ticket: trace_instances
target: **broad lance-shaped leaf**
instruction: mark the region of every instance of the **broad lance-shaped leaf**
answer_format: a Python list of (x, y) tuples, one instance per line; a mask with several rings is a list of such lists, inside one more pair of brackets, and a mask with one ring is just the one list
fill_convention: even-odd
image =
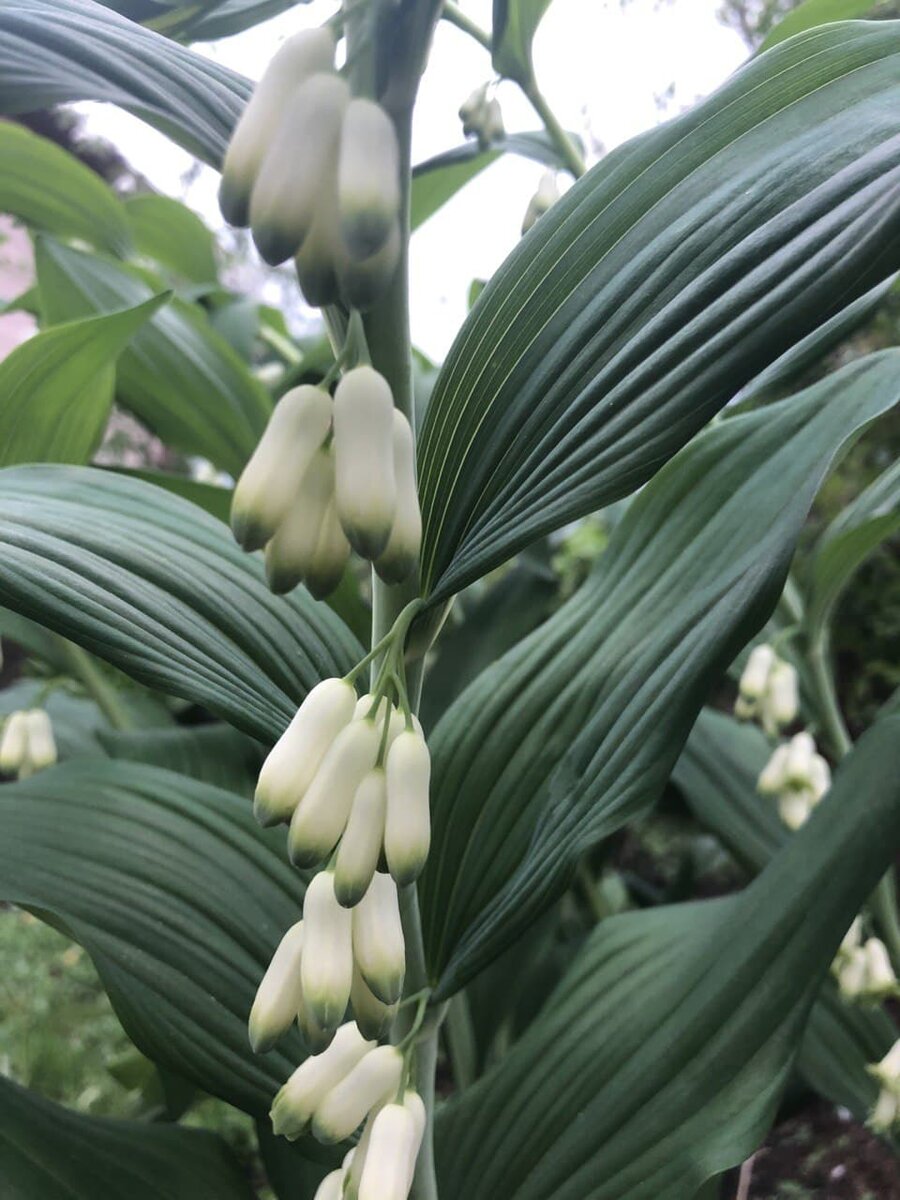
[(569, 872), (585, 850), (631, 818), (661, 792), (711, 684), (774, 610), (805, 515), (834, 454), (857, 431), (900, 400), (900, 350), (863, 358), (790, 400), (722, 422), (692, 442), (633, 500), (589, 580), (550, 620), (481, 675), (447, 711), (432, 737), (434, 844), (421, 887), (429, 962), (441, 995), (448, 995), (515, 938), (565, 886)]
[(134, 763), (92, 759), (68, 763), (0, 789), (0, 897), (31, 909), (64, 929), (88, 951), (127, 1033), (144, 1054), (202, 1088), (252, 1113), (264, 1113), (279, 1085), (304, 1055), (296, 1030), (265, 1056), (252, 1054), (245, 1026), (256, 989), (282, 933), (300, 916), (303, 892), (302, 877), (285, 862), (283, 830), (260, 831), (245, 799), (159, 768)]
[(200, 284), (213, 283), (217, 280), (217, 270), (214, 235), (197, 214), (180, 202), (167, 196), (155, 194), (143, 194), (130, 197), (124, 203), (125, 214), (130, 231), (139, 252), (173, 270), (176, 275)]
[[(778, 817), (773, 802), (758, 795), (755, 783), (771, 752), (771, 745), (756, 725), (740, 724), (724, 714), (706, 709), (701, 714), (673, 771), (673, 779), (696, 818), (723, 842), (736, 859), (755, 875), (764, 869), (777, 852), (791, 841), (792, 834)], [(842, 1001), (833, 979), (826, 979), (813, 1007), (798, 1055), (798, 1068), (813, 1088), (833, 1102), (847, 1107), (861, 1120), (865, 1119), (877, 1099), (878, 1085), (865, 1069), (866, 1065), (881, 1060), (896, 1039), (895, 1025), (883, 1010)]]
[(539, 24), (550, 4), (550, 0), (494, 0), (492, 16), (492, 59), (495, 70), (501, 75), (518, 81), (526, 87), (533, 74), (532, 61), (532, 43)]
[(192, 700), (267, 744), (276, 740), (308, 690), (324, 677), (344, 674), (362, 655), (362, 649), (335, 614), (299, 587), (290, 597), (274, 597), (266, 586), (259, 557), (243, 555), (221, 522), (174, 494), (133, 479), (91, 468), (17, 467), (0, 472), (0, 603), (57, 631), (146, 685)]
[(178, 726), (130, 731), (101, 731), (98, 735), (99, 743), (111, 758), (151, 764), (245, 796), (252, 796), (263, 757), (261, 746), (250, 738), (223, 724), (210, 724), (198, 726)]
[[(176, 298), (138, 333), (120, 359), (116, 377), (117, 398), (170, 445), (200, 455), (237, 477), (256, 445), (271, 412), (271, 399), (228, 343), (213, 328), (201, 307)], [(137, 303), (151, 294), (151, 286), (136, 270), (41, 237), (37, 242), (36, 259), (41, 308), (44, 320), (52, 324)]]
[(167, 299), (167, 292), (154, 297), (148, 287), (135, 307), (115, 306), (120, 310), (75, 321), (41, 332), (14, 349), (0, 364), (0, 466), (26, 462), (49, 462), (85, 463), (90, 457), (102, 438), (112, 403), (116, 361), (128, 344)]
[(536, 1022), (503, 1062), (439, 1115), (437, 1155), (440, 1194), (486, 1200), (671, 1200), (692, 1198), (708, 1178), (740, 1162), (757, 1147), (774, 1116), (812, 1002), (846, 928), (900, 845), (900, 718), (877, 723), (838, 772), (832, 792), (753, 884), (735, 898), (624, 915), (601, 924)]
[(766, 50), (790, 37), (825, 23), (849, 20), (865, 17), (877, 7), (879, 0), (806, 0), (787, 13), (775, 26), (762, 43), (761, 50)]
[(7, 1200), (146, 1200), (252, 1200), (253, 1193), (237, 1161), (223, 1140), (208, 1132), (169, 1125), (94, 1117), (68, 1110), (0, 1076), (0, 1177)]
[(511, 254), (484, 290), (450, 350), (430, 401), (420, 446), (420, 488), (424, 523), (422, 576), (425, 593), (443, 600), (541, 535), (634, 490), (648, 478), (748, 381), (802, 338), (893, 271), (900, 261), (900, 22), (838, 24), (804, 35), (753, 61), (695, 110), (619, 148), (573, 186)]
[(98, 175), (53, 142), (11, 122), (3, 122), (0, 126), (0, 211), (14, 215), (33, 228), (65, 236), (77, 237), (115, 254), (125, 254), (131, 249), (131, 236), (122, 203)]
[(92, 0), (4, 0), (0, 5), (0, 112), (11, 114), (27, 112), (65, 102), (89, 100), (113, 103), (143, 119), (209, 164), (219, 166), (233, 127), (249, 95), (252, 85), (241, 75), (140, 26)]

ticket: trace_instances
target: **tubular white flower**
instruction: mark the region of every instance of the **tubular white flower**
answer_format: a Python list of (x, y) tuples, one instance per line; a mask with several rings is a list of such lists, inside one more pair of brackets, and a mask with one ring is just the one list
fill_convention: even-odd
[(289, 1029), (303, 1005), (301, 978), (301, 958), (304, 939), (303, 921), (294, 924), (282, 938), (258, 988), (248, 1021), (249, 1040), (255, 1053), (262, 1053), (272, 1048), (280, 1037)]
[(294, 263), (300, 287), (307, 303), (314, 307), (323, 307), (337, 302), (339, 295), (337, 268), (341, 245), (338, 229), (337, 204), (335, 180), (332, 174), (321, 180), (317, 206), (309, 232), (294, 257)]
[(873, 937), (867, 940), (863, 948), (866, 967), (866, 980), (865, 993), (875, 999), (881, 999), (898, 994), (898, 982), (886, 947), (880, 939)]
[(802, 792), (787, 792), (780, 797), (778, 803), (779, 814), (785, 825), (792, 830), (796, 831), (806, 822), (811, 814), (812, 806), (808, 796)]
[(387, 798), (384, 768), (375, 767), (362, 780), (353, 799), (350, 815), (339, 846), (335, 866), (335, 892), (340, 903), (346, 907), (352, 907), (360, 901), (371, 884), (382, 849)]
[(313, 1200), (342, 1200), (344, 1193), (344, 1181), (346, 1172), (342, 1167), (326, 1175), (315, 1192)]
[(789, 725), (797, 718), (799, 710), (799, 684), (796, 670), (790, 663), (777, 658), (770, 670), (763, 700), (764, 717), (770, 727), (779, 728)]
[(403, 1055), (395, 1046), (379, 1046), (366, 1054), (348, 1074), (329, 1091), (316, 1107), (313, 1117), (312, 1132), (317, 1139), (325, 1143), (335, 1143), (350, 1137), (374, 1106), (382, 1104), (398, 1090), (403, 1068)]
[(362, 899), (352, 911), (352, 934), (354, 962), (368, 986), (378, 999), (389, 1005), (398, 1001), (402, 993), (406, 964), (405, 946), (396, 885), (389, 875), (376, 872), (368, 889)]
[(393, 123), (381, 105), (364, 98), (354, 98), (346, 108), (341, 130), (337, 181), (337, 196), (341, 235), (350, 257), (356, 260), (367, 259), (383, 248), (397, 224), (400, 205), (400, 182), (399, 149)]
[(329, 1091), (348, 1075), (375, 1045), (362, 1037), (354, 1022), (349, 1022), (338, 1029), (330, 1046), (323, 1053), (309, 1058), (296, 1069), (277, 1094), (270, 1114), (275, 1134), (284, 1136), (291, 1140), (303, 1133), (312, 1118), (314, 1110)]
[(855, 947), (839, 960), (836, 973), (838, 986), (841, 993), (845, 998), (852, 1001), (863, 995), (866, 989), (868, 976), (868, 966), (865, 953), (861, 947)]
[(231, 511), (231, 528), (238, 543), (247, 551), (259, 549), (272, 537), (294, 504), (305, 473), (329, 431), (332, 417), (332, 402), (327, 392), (309, 384), (289, 390), (281, 397), (257, 446), (236, 486)]
[(385, 1105), (376, 1116), (359, 1187), (359, 1200), (407, 1200), (420, 1139), (416, 1117), (404, 1103)]
[(351, 911), (339, 906), (334, 893), (333, 875), (326, 870), (315, 875), (308, 885), (304, 901), (304, 950), (301, 961), (301, 981), (304, 1004), (312, 1020), (325, 1031), (335, 1028), (343, 1018), (350, 998), (353, 968), (352, 929)]
[(783, 790), (786, 780), (786, 769), (789, 752), (789, 745), (785, 743), (776, 748), (763, 769), (757, 781), (757, 790), (764, 795), (775, 795)]
[(334, 177), (341, 125), (350, 97), (349, 88), (345, 81), (332, 72), (320, 72), (307, 78), (288, 98), (260, 166), (250, 200), (250, 220), (253, 237), (260, 254), (266, 262), (275, 265), (295, 255), (310, 232), (323, 197), (323, 181)]
[(325, 520), (334, 495), (334, 460), (331, 451), (323, 447), (317, 451), (302, 477), (294, 500), (266, 547), (265, 560), (267, 580), (272, 591), (279, 594), (287, 593), (302, 582), (312, 569)]
[(759, 701), (764, 694), (768, 681), (770, 672), (776, 660), (775, 652), (769, 644), (764, 643), (753, 648), (749, 656), (738, 685), (740, 696), (749, 701)]
[(15, 711), (6, 720), (0, 740), (0, 770), (7, 774), (15, 774), (24, 764), (28, 755), (28, 723), (25, 711)]
[(323, 516), (314, 553), (306, 571), (306, 585), (311, 594), (317, 599), (323, 599), (336, 589), (342, 578), (350, 553), (350, 547), (339, 520), (333, 497)]
[(814, 740), (810, 734), (804, 731), (795, 735), (788, 744), (788, 753), (785, 763), (785, 785), (796, 787), (807, 787), (810, 782), (812, 765), (816, 752)]
[(356, 692), (352, 685), (344, 679), (331, 678), (318, 683), (308, 694), (289, 725), (264, 762), (258, 780), (254, 801), (254, 812), (258, 821), (266, 826), (289, 818), (312, 782), (330, 747), (341, 732), (352, 720), (356, 702)]
[(422, 1097), (415, 1091), (406, 1091), (404, 1095), (403, 1104), (413, 1118), (415, 1129), (414, 1149), (410, 1158), (407, 1191), (411, 1188), (415, 1171), (416, 1161), (424, 1136), (427, 1124), (427, 1113)]
[(487, 105), (482, 129), (479, 133), (479, 137), (484, 143), (489, 144), (503, 140), (506, 134), (500, 103), (496, 98), (492, 98)]
[(335, 42), (328, 28), (299, 32), (287, 39), (273, 58), (253, 92), (233, 134), (224, 159), (219, 201), (223, 216), (230, 225), (243, 226), (248, 225), (250, 196), (264, 155), (289, 98), (302, 82), (312, 74), (332, 70), (334, 62)]
[(356, 1022), (364, 1036), (378, 1041), (388, 1033), (397, 1012), (397, 1004), (385, 1004), (373, 994), (355, 963), (351, 991), (350, 1002)]
[(26, 711), (24, 715), (27, 739), (27, 760), (31, 770), (39, 770), (54, 765), (57, 760), (57, 749), (50, 718), (44, 710), (37, 708)]
[(384, 244), (374, 253), (363, 259), (352, 259), (340, 241), (336, 247), (334, 259), (338, 290), (345, 305), (363, 312), (369, 310), (387, 289), (395, 275), (400, 258), (401, 240), (399, 222), (395, 221)]
[(418, 565), (422, 534), (422, 523), (416, 484), (414, 440), (409, 422), (403, 413), (395, 409), (393, 429), (393, 452), (397, 494), (395, 515), (387, 545), (374, 563), (377, 574), (387, 582), (395, 584), (407, 579)]
[(424, 738), (420, 732), (413, 730), (401, 733), (392, 744), (386, 759), (387, 793), (387, 808), (385, 830), (385, 855), (391, 875), (401, 885), (409, 884), (418, 877), (426, 861), (430, 845), (430, 809), (429, 805), (430, 755)]
[(866, 1069), (880, 1084), (881, 1090), (874, 1110), (870, 1118), (870, 1126), (880, 1132), (889, 1132), (895, 1125), (900, 1124), (900, 1039), (898, 1039), (887, 1054), (879, 1063), (870, 1066)]
[(370, 721), (352, 721), (341, 730), (327, 750), (312, 781), (294, 813), (289, 831), (288, 848), (292, 862), (297, 866), (308, 867), (324, 860), (332, 851), (345, 829), (356, 793), (363, 780), (376, 763), (380, 740), (380, 728)]
[(815, 754), (810, 765), (809, 780), (809, 789), (816, 803), (827, 793), (831, 785), (831, 771), (827, 762), (821, 755)]
[(900, 1098), (886, 1088), (882, 1088), (879, 1094), (874, 1108), (870, 1116), (868, 1124), (875, 1132), (887, 1134), (900, 1124)]
[(393, 446), (393, 397), (387, 381), (371, 367), (361, 365), (344, 375), (337, 387), (334, 400), (334, 441), (336, 461), (336, 499), (338, 515), (347, 537), (353, 547), (366, 558), (375, 559), (384, 551), (389, 539), (396, 506), (396, 487)]
[(529, 202), (522, 224), (522, 235), (526, 234), (534, 225), (560, 198), (555, 172), (547, 170), (542, 177), (536, 191)]

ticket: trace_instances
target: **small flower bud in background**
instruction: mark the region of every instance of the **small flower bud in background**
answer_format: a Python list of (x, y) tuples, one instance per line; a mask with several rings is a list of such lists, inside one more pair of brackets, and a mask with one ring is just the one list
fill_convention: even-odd
[(464, 136), (470, 136), (475, 133), (484, 116), (487, 100), (488, 83), (474, 90), (459, 109), (459, 117), (463, 125)]
[(378, 999), (388, 1005), (396, 1003), (401, 997), (405, 972), (405, 946), (396, 885), (389, 875), (376, 873), (367, 892), (352, 912), (353, 957), (356, 966), (369, 988)]
[(406, 1200), (409, 1193), (416, 1159), (422, 1135), (416, 1115), (407, 1105), (394, 1103), (384, 1106), (375, 1118), (360, 1182), (359, 1200)]
[(12, 712), (6, 719), (0, 737), (0, 771), (23, 779), (27, 778), (37, 771), (56, 764), (57, 758), (57, 748), (49, 715), (42, 709)]
[(389, 1031), (397, 1011), (397, 1004), (385, 1004), (374, 995), (360, 973), (358, 967), (354, 964), (354, 973), (351, 988), (350, 1002), (357, 1025), (365, 1037), (378, 1040), (384, 1037)]
[(396, 482), (394, 470), (393, 427), (394, 406), (391, 390), (385, 379), (371, 367), (363, 366), (347, 372), (338, 384), (334, 400), (334, 439), (336, 462), (336, 498), (338, 514), (345, 533), (352, 546), (364, 557), (374, 560), (385, 550), (389, 539), (396, 506)]
[(301, 32), (287, 39), (273, 58), (253, 92), (233, 134), (225, 156), (218, 201), (224, 218), (230, 225), (245, 226), (249, 221), (250, 196), (263, 158), (290, 96), (306, 78), (313, 74), (333, 70), (335, 47), (334, 40), (328, 28)]
[(871, 1128), (881, 1133), (889, 1133), (900, 1124), (900, 1040), (897, 1040), (887, 1054), (879, 1063), (869, 1066), (866, 1070), (879, 1082), (881, 1089), (877, 1102), (869, 1121)]
[(300, 970), (303, 941), (303, 921), (290, 928), (281, 940), (259, 987), (251, 1011), (248, 1024), (250, 1044), (255, 1053), (262, 1053), (272, 1048), (280, 1037), (290, 1028), (302, 1005), (302, 992)]
[(344, 1193), (344, 1185), (345, 1171), (342, 1167), (325, 1176), (314, 1195), (313, 1200), (342, 1200)]
[(313, 1136), (325, 1143), (334, 1143), (347, 1139), (361, 1125), (372, 1108), (385, 1102), (399, 1089), (403, 1068), (403, 1055), (395, 1046), (380, 1046), (367, 1053), (345, 1077), (332, 1088), (316, 1106), (312, 1124)]
[(764, 714), (768, 719), (770, 728), (777, 730), (793, 723), (797, 718), (799, 711), (799, 688), (797, 672), (793, 666), (781, 659), (777, 659), (770, 670), (764, 703)]
[(536, 223), (553, 205), (559, 199), (560, 195), (556, 180), (555, 172), (547, 170), (542, 177), (535, 193), (529, 202), (522, 224), (522, 235), (526, 234)]
[(389, 750), (386, 762), (387, 792), (387, 808), (385, 830), (385, 854), (390, 873), (399, 885), (412, 883), (422, 871), (430, 846), (430, 809), (429, 804), (430, 756), (424, 737), (415, 729), (400, 734)]
[(305, 1131), (316, 1108), (329, 1091), (344, 1079), (375, 1045), (361, 1036), (355, 1023), (349, 1022), (338, 1029), (328, 1049), (322, 1053), (309, 1058), (296, 1069), (277, 1094), (270, 1114), (275, 1134), (293, 1140)]
[(505, 138), (505, 130), (501, 107), (498, 99), (494, 98), (488, 102), (483, 125), (478, 138), (484, 147), (488, 146)]
[(339, 734), (352, 720), (356, 704), (356, 691), (347, 680), (332, 678), (320, 682), (308, 694), (289, 725), (267, 757), (260, 772), (254, 800), (254, 813), (260, 823), (267, 826), (289, 818), (312, 781), (328, 751)]
[(460, 108), (459, 115), (463, 125), (463, 133), (465, 137), (476, 136), (481, 149), (485, 149), (493, 142), (501, 140), (506, 136), (500, 105), (496, 98), (488, 100), (487, 96), (489, 85), (485, 84), (473, 92)]
[(782, 821), (792, 829), (797, 829), (806, 821), (814, 808), (829, 789), (831, 780), (830, 768), (824, 758), (816, 752), (814, 739), (806, 732), (800, 732), (788, 743), (778, 746), (758, 778), (757, 787), (761, 793), (776, 796)]
[(352, 919), (350, 910), (340, 907), (334, 894), (333, 875), (326, 870), (315, 875), (307, 887), (303, 908), (304, 944), (301, 965), (301, 980), (304, 1005), (313, 1021), (324, 1031), (336, 1028), (343, 1018), (349, 1002), (353, 973)]
[(341, 128), (337, 181), (337, 200), (341, 236), (351, 259), (362, 260), (369, 258), (383, 248), (397, 225), (400, 203), (400, 181), (399, 150), (393, 123), (387, 113), (374, 101), (356, 97), (348, 104)]
[(796, 719), (799, 712), (799, 690), (797, 674), (794, 667), (777, 656), (771, 646), (762, 643), (751, 651), (739, 683), (739, 693), (735, 706), (735, 715), (740, 719), (758, 719), (769, 734), (773, 735)]
[(349, 818), (339, 845), (335, 867), (335, 892), (340, 903), (346, 907), (352, 907), (360, 901), (371, 884), (382, 849), (384, 833), (387, 797), (385, 771), (377, 766), (364, 777), (354, 796)]
[(50, 718), (44, 710), (38, 708), (29, 710), (25, 714), (25, 720), (27, 739), (27, 761), (31, 772), (53, 766), (57, 761), (57, 749)]
[(899, 995), (898, 982), (886, 947), (880, 939), (873, 937), (867, 940), (863, 948), (866, 967), (866, 979), (865, 996), (874, 1000), (881, 1000)]
[(28, 722), (24, 711), (12, 712), (4, 723), (3, 732), (0, 738), (0, 769), (6, 774), (17, 774), (26, 761), (28, 752)]
[(397, 494), (395, 515), (387, 545), (375, 561), (375, 570), (382, 579), (391, 584), (400, 583), (410, 576), (418, 565), (422, 533), (422, 524), (416, 484), (414, 440), (409, 422), (399, 410), (395, 410), (393, 421), (393, 454)]
[(328, 393), (317, 387), (305, 385), (288, 391), (278, 402), (257, 447), (237, 482), (232, 503), (231, 524), (236, 541), (247, 551), (259, 549), (274, 535), (295, 501), (305, 472), (328, 434), (332, 418), (332, 402)]

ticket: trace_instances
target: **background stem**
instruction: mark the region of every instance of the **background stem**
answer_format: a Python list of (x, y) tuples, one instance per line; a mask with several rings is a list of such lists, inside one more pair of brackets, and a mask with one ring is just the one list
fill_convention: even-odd
[(121, 700), (117, 691), (106, 678), (91, 656), (79, 646), (60, 635), (55, 635), (56, 639), (73, 677), (78, 680), (106, 717), (113, 728), (119, 730), (126, 730), (134, 728), (134, 724)]
[(567, 168), (577, 180), (585, 173), (586, 167), (582, 156), (572, 139), (557, 119), (538, 87), (533, 75), (527, 82), (521, 85), (524, 93), (541, 119), (556, 148)]

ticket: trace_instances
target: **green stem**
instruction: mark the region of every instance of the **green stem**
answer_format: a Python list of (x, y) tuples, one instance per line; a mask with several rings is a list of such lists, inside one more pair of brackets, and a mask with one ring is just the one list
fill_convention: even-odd
[(464, 990), (453, 996), (448, 1005), (445, 1035), (453, 1076), (457, 1091), (462, 1091), (475, 1081), (477, 1070), (477, 1049), (468, 998)]
[(470, 36), (490, 52), (492, 48), (492, 40), (490, 34), (473, 21), (451, 0), (445, 0), (442, 12), (442, 18)]
[[(426, 1129), (416, 1166), (412, 1195), (417, 1200), (438, 1200), (433, 1147), (433, 1123), (435, 1099), (435, 1078), (439, 1030), (443, 1014), (443, 1008), (432, 1012), (416, 1042), (415, 1073), (414, 1082), (424, 1104), (427, 1118)], [(411, 884), (400, 890), (400, 908), (407, 955), (406, 988), (413, 993), (426, 989), (429, 983), (416, 884)]]
[(538, 87), (533, 75), (527, 82), (521, 84), (523, 91), (541, 119), (559, 154), (568, 169), (576, 179), (582, 176), (586, 169), (582, 156), (567, 132), (561, 125)]
[(122, 731), (134, 728), (134, 723), (122, 703), (119, 695), (100, 670), (91, 656), (79, 646), (59, 635), (54, 635), (74, 678), (78, 680), (94, 700), (113, 728)]

